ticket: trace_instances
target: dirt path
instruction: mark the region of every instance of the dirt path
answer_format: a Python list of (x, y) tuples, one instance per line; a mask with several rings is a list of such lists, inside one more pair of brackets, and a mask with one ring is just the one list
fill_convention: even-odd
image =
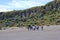
[(48, 26), (50, 27), (44, 26), (44, 30), (42, 32), (41, 29), (37, 31), (38, 30), (35, 31), (31, 31), (33, 30), (29, 31), (28, 30), (24, 28), (20, 28), (11, 30), (11, 29), (3, 31), (0, 31), (0, 40), (60, 40), (60, 25), (56, 26)]

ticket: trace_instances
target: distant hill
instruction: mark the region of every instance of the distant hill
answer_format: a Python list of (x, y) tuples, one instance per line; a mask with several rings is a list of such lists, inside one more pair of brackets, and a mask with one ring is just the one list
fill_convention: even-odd
[(50, 2), (43, 6), (39, 6), (30, 8), (25, 10), (15, 10), (8, 12), (0, 12), (0, 27), (14, 27), (12, 26), (20, 27), (30, 25), (35, 25), (35, 24), (40, 26), (41, 25), (60, 25), (60, 1), (55, 1), (57, 0)]

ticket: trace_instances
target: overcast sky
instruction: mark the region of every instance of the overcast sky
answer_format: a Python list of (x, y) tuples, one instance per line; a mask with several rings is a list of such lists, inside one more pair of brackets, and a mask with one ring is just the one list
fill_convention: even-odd
[(33, 7), (38, 6), (44, 5), (49, 2), (53, 0), (0, 0), (0, 12), (5, 11), (17, 10), (21, 10)]

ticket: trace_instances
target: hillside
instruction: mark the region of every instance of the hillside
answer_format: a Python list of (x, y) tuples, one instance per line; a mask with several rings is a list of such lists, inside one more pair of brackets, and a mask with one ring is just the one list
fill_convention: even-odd
[(14, 26), (19, 27), (26, 26), (30, 24), (30, 25), (34, 25), (35, 24), (40, 26), (41, 25), (60, 25), (60, 1), (53, 1), (51, 2), (50, 2), (43, 6), (34, 7), (24, 10), (15, 10), (8, 12), (0, 12), (0, 27), (13, 27)]

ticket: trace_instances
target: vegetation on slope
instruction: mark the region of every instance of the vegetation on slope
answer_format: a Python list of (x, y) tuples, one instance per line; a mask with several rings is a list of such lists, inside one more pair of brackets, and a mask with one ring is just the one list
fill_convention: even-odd
[(0, 12), (0, 28), (3, 27), (15, 27), (13, 26), (18, 27), (20, 27), (30, 25), (34, 25), (35, 24), (40, 26), (41, 25), (60, 25), (60, 1), (55, 1), (57, 0), (50, 2), (48, 3), (44, 6), (33, 7), (29, 9), (23, 10), (15, 10), (8, 12)]

